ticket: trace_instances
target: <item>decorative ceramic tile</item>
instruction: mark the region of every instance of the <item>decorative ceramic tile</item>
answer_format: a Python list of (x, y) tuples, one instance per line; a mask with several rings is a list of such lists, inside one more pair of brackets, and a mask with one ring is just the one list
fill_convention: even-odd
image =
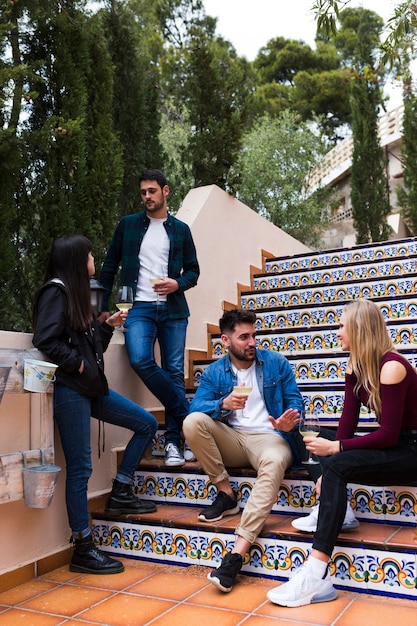
[(303, 287), (295, 289), (287, 289), (265, 292), (241, 293), (241, 307), (252, 310), (267, 308), (308, 305), (318, 305), (328, 303), (344, 302), (359, 298), (384, 298), (405, 295), (412, 295), (416, 293), (417, 277), (404, 278), (400, 277), (393, 279), (383, 279), (363, 282), (324, 286), (314, 288), (310, 287)]
[[(393, 487), (384, 487), (385, 505), (385, 521), (389, 523), (397, 523), (403, 526), (408, 526), (417, 527), (417, 486), (397, 486)], [(410, 482), (416, 482), (416, 477), (410, 475)]]
[[(305, 327), (311, 329), (322, 326), (338, 325), (344, 307), (344, 303), (340, 304), (331, 304), (323, 306), (317, 306), (306, 308), (296, 308), (262, 311), (263, 310), (256, 311), (256, 330), (291, 329), (298, 327)], [(403, 299), (388, 300), (378, 302), (384, 317), (387, 321), (405, 318), (412, 320), (417, 319), (417, 299), (410, 296)], [(213, 343), (219, 341), (219, 336), (212, 339), (212, 353), (214, 352)]]
[(338, 589), (346, 589), (350, 591), (357, 591), (366, 592), (368, 576), (366, 551), (364, 547), (359, 547), (351, 548), (345, 546), (342, 548), (336, 547), (333, 552), (332, 559), (329, 565), (329, 573), (332, 578), (332, 582)]
[(408, 257), (417, 253), (417, 239), (409, 239), (395, 242), (386, 242), (373, 245), (367, 244), (346, 249), (330, 250), (322, 252), (312, 252), (308, 254), (266, 260), (265, 267), (267, 272), (274, 272), (295, 271), (301, 269), (323, 267), (329, 267), (364, 261), (371, 261), (377, 259), (384, 259)]
[(397, 259), (390, 261), (383, 261), (366, 264), (363, 261), (358, 265), (345, 266), (336, 268), (310, 270), (303, 272), (278, 273), (276, 274), (268, 273), (262, 276), (255, 276), (253, 280), (253, 288), (255, 291), (276, 289), (281, 289), (311, 285), (322, 285), (346, 282), (351, 281), (363, 281), (369, 279), (375, 279), (384, 277), (401, 276), (409, 275), (415, 273), (417, 269), (415, 258), (411, 259)]
[(402, 597), (417, 600), (417, 579), (416, 556), (415, 551), (410, 553), (406, 552), (382, 551), (376, 551), (367, 550), (367, 583), (368, 593), (398, 597)]

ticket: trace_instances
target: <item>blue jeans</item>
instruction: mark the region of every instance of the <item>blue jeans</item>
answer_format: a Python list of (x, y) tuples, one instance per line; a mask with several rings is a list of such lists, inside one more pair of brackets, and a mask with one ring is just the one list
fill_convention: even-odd
[[(88, 480), (92, 471), (90, 439), (90, 420), (92, 412), (92, 399), (82, 395), (70, 388), (59, 383), (55, 383), (54, 396), (54, 416), (59, 430), (66, 463), (66, 501), (69, 524), (74, 533), (85, 531), (89, 526), (87, 495)], [(123, 482), (131, 482), (134, 473), (147, 447), (150, 443), (158, 427), (158, 423), (154, 416), (133, 402), (110, 389), (109, 395), (103, 397), (102, 413), (99, 417), (102, 421), (130, 429), (134, 433), (127, 445), (116, 476)]]
[(346, 511), (347, 497), (347, 483), (351, 482), (359, 484), (379, 486), (406, 484), (417, 479), (417, 435), (414, 442), (399, 441), (396, 445), (388, 449), (371, 449), (344, 451), (326, 458), (323, 469), (317, 530), (314, 537), (313, 548), (323, 552), (331, 557), (338, 534), (342, 526)]
[[(187, 325), (188, 319), (169, 319), (166, 302), (158, 304), (151, 302), (136, 302), (130, 311), (125, 323), (126, 330), (125, 339), (128, 356), (131, 366), (154, 396), (158, 399), (165, 408), (165, 443), (174, 443), (180, 446), (182, 424), (185, 417), (189, 412), (189, 403), (185, 395), (184, 372), (184, 355)], [(157, 338), (161, 356), (161, 368), (155, 361), (155, 344)]]

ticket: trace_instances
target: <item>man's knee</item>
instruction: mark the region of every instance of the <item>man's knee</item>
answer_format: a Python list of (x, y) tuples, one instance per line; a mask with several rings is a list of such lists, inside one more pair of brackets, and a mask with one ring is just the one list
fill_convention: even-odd
[(207, 421), (208, 416), (206, 414), (199, 412), (192, 412), (185, 417), (183, 424), (183, 430), (184, 434), (187, 439), (192, 437), (201, 426), (203, 424)]

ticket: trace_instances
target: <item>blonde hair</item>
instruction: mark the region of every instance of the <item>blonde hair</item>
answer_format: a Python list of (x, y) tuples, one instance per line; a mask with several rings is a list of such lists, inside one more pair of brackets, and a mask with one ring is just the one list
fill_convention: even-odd
[(349, 303), (344, 307), (346, 331), (349, 339), (350, 351), (350, 363), (358, 381), (355, 390), (356, 394), (361, 385), (369, 394), (369, 407), (374, 410), (378, 421), (381, 415), (380, 374), (381, 361), (386, 352), (395, 351), (393, 343), (388, 333), (384, 318), (379, 307), (372, 301), (365, 299), (358, 299)]

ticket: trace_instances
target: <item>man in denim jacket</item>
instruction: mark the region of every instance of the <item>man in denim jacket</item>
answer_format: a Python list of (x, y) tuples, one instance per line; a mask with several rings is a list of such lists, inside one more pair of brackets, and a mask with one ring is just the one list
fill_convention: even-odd
[[(303, 408), (303, 402), (289, 363), (281, 354), (267, 350), (256, 349), (255, 332), (256, 315), (253, 311), (235, 309), (225, 312), (219, 322), (223, 342), (228, 351), (227, 355), (211, 364), (205, 370), (183, 426), (184, 433), (189, 445), (211, 481), (217, 487), (217, 496), (212, 505), (202, 510), (199, 515), (200, 521), (213, 522), (239, 512), (236, 494), (233, 492), (226, 467), (251, 466), (257, 471), (257, 478), (244, 508), (240, 522), (236, 530), (237, 539), (231, 551), (226, 553), (219, 567), (208, 574), (209, 580), (225, 593), (231, 591), (236, 577), (242, 566), (244, 557), (260, 532), (273, 505), (286, 469), (291, 466), (296, 449), (292, 434), (299, 421), (300, 412)], [(244, 395), (244, 390), (234, 390), (235, 386), (248, 388), (248, 393)]]

